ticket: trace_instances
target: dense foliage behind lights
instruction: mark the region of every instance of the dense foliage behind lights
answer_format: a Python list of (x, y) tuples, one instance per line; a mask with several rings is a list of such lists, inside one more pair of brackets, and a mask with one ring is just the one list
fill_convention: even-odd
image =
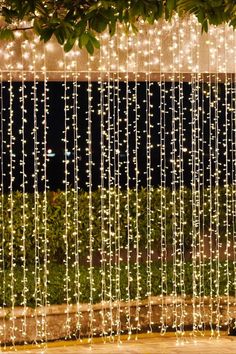
[(47, 42), (54, 34), (59, 44), (63, 45), (65, 51), (70, 51), (75, 44), (81, 48), (85, 47), (90, 54), (93, 54), (95, 48), (99, 48), (99, 34), (108, 29), (111, 36), (115, 34), (118, 23), (122, 24), (127, 31), (131, 29), (136, 32), (138, 31), (138, 22), (141, 20), (152, 25), (157, 20), (163, 19), (170, 20), (177, 13), (181, 18), (191, 13), (195, 15), (202, 26), (202, 30), (207, 32), (209, 24), (217, 25), (228, 23), (236, 28), (236, 2), (231, 0), (148, 0), (114, 0), (116, 1), (102, 0), (98, 1), (94, 0), (81, 1), (77, 0), (6, 0), (1, 2), (0, 12), (2, 17), (2, 22), (0, 29), (0, 39), (12, 40), (16, 31), (24, 31), (26, 38), (30, 36), (33, 31), (42, 41)]

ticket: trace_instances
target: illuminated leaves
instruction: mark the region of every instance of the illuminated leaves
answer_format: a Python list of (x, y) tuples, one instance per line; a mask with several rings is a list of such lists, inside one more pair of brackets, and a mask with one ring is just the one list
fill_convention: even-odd
[(1, 10), (1, 14), (6, 24), (1, 30), (0, 35), (0, 39), (14, 39), (13, 33), (16, 28), (16, 23), (20, 23), (23, 20), (32, 25), (32, 30), (39, 36), (42, 41), (47, 42), (54, 35), (59, 43), (64, 46), (64, 50), (68, 52), (77, 44), (80, 48), (85, 47), (90, 54), (93, 54), (95, 49), (100, 47), (97, 35), (107, 30), (112, 37), (115, 33), (118, 22), (123, 24), (126, 30), (130, 28), (135, 32), (139, 30), (137, 24), (141, 19), (151, 25), (157, 20), (164, 18), (169, 21), (177, 11), (180, 17), (189, 14), (194, 14), (202, 26), (202, 30), (207, 32), (209, 24), (218, 25), (227, 22), (235, 28), (236, 26), (236, 1), (226, 0), (133, 0), (129, 2), (124, 0), (116, 1), (102, 0), (94, 2), (93, 0), (82, 1), (64, 0), (53, 1), (51, 0), (5, 0)]

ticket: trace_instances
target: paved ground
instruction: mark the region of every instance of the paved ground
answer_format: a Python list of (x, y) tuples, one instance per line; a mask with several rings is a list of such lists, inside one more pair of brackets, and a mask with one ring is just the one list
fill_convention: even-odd
[[(68, 345), (71, 343), (65, 343), (65, 345), (61, 342), (59, 347), (54, 342), (53, 347), (50, 347), (45, 350), (41, 349), (28, 349), (22, 350), (22, 347), (16, 354), (29, 354), (27, 353), (36, 354), (42, 353), (53, 354), (84, 354), (88, 353), (101, 354), (165, 354), (178, 354), (176, 353), (192, 354), (196, 353), (201, 354), (236, 354), (236, 337), (222, 337), (219, 339), (211, 339), (208, 337), (199, 337), (195, 340), (188, 336), (184, 340), (181, 344), (177, 342), (174, 336), (161, 337), (160, 335), (147, 338), (138, 339), (137, 341), (133, 340), (128, 341), (124, 340), (120, 347), (116, 344), (106, 343), (107, 344), (99, 343), (94, 343), (91, 349), (88, 344)], [(8, 351), (4, 353), (12, 353), (12, 351)]]

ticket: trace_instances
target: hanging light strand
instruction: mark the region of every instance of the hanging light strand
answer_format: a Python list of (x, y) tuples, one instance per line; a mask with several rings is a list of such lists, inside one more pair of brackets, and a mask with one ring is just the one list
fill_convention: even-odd
[(79, 87), (78, 78), (79, 80), (78, 67), (78, 62), (76, 57), (76, 65), (75, 72), (73, 80), (73, 117), (72, 115), (73, 123), (73, 146), (74, 158), (73, 162), (74, 172), (74, 179), (73, 202), (73, 225), (74, 247), (74, 256), (75, 278), (75, 298), (77, 307), (77, 311), (76, 318), (77, 316), (76, 328), (76, 332), (78, 333), (78, 337), (80, 340), (81, 325), (82, 315), (81, 310), (80, 297), (81, 293), (80, 280), (80, 261), (81, 243), (79, 235), (79, 230), (81, 221), (79, 219), (79, 159), (80, 150), (79, 119), (79, 107), (78, 103), (79, 97), (79, 93), (78, 91)]
[(105, 161), (106, 157), (105, 136), (106, 135), (105, 130), (105, 120), (104, 101), (105, 97), (104, 96), (105, 86), (104, 79), (102, 75), (103, 57), (103, 47), (100, 50), (100, 71), (99, 75), (100, 75), (99, 79), (100, 101), (100, 113), (101, 121), (100, 125), (101, 129), (100, 134), (101, 161), (100, 166), (101, 190), (100, 201), (100, 206), (101, 214), (100, 212), (101, 228), (101, 302), (102, 310), (101, 308), (102, 326), (102, 332), (101, 334), (103, 338), (104, 342), (105, 342), (107, 334), (106, 329), (106, 235), (107, 235), (105, 223), (106, 213), (105, 198), (106, 200), (105, 177)]
[(5, 120), (4, 115), (4, 99), (3, 94), (5, 86), (4, 87), (2, 74), (1, 72), (0, 79), (0, 139), (1, 143), (0, 146), (0, 157), (1, 167), (0, 184), (1, 200), (0, 204), (1, 208), (0, 214), (1, 213), (1, 234), (0, 257), (0, 261), (1, 265), (0, 272), (2, 280), (2, 309), (4, 314), (2, 321), (2, 327), (0, 333), (1, 337), (0, 342), (1, 348), (6, 342), (6, 321), (5, 317), (6, 297), (6, 282), (5, 259), (5, 246), (6, 242), (5, 237), (4, 207), (5, 203), (4, 192), (4, 178), (5, 174), (4, 163), (4, 148), (6, 143), (4, 133), (4, 124)]
[[(113, 74), (115, 82), (114, 83), (114, 111), (113, 115), (114, 119), (114, 157), (115, 191), (115, 222), (117, 226), (115, 234), (116, 236), (116, 250), (115, 254), (116, 264), (116, 273), (115, 275), (116, 281), (116, 332), (118, 344), (121, 343), (121, 305), (120, 307), (121, 299), (121, 214), (120, 201), (121, 197), (120, 184), (120, 97), (119, 90), (120, 92), (119, 75), (119, 57), (120, 56), (116, 55), (115, 59), (117, 71)], [(117, 51), (118, 47), (118, 39), (116, 35), (114, 45)]]
[(68, 110), (69, 112), (68, 96), (67, 89), (68, 91), (67, 76), (67, 69), (66, 64), (67, 66), (66, 57), (64, 53), (64, 98), (63, 96), (64, 102), (64, 135), (63, 139), (64, 143), (64, 184), (65, 206), (64, 223), (65, 227), (63, 236), (65, 247), (65, 261), (64, 259), (65, 268), (64, 287), (66, 307), (66, 319), (65, 326), (66, 338), (70, 338), (70, 324), (71, 320), (70, 315), (70, 295), (69, 290), (70, 286), (69, 269), (69, 245), (68, 241), (69, 233), (69, 227), (70, 229), (69, 220), (70, 219), (69, 210), (70, 204), (68, 198), (69, 193), (68, 189), (69, 185), (68, 177), (69, 179), (68, 163), (69, 165), (68, 152), (68, 135), (69, 125)]
[(182, 334), (184, 334), (185, 310), (185, 296), (186, 298), (185, 289), (185, 250), (184, 245), (185, 241), (184, 237), (185, 229), (185, 199), (184, 176), (184, 155), (185, 149), (184, 145), (185, 141), (184, 118), (184, 106), (183, 102), (184, 96), (183, 80), (183, 76), (181, 72), (181, 57), (183, 45), (183, 38), (180, 23), (178, 25), (178, 91), (178, 113), (179, 119), (178, 136), (179, 164), (178, 169), (179, 167), (179, 247), (179, 277), (181, 301), (180, 306), (180, 321)]
[(219, 159), (220, 146), (219, 137), (220, 133), (219, 122), (219, 88), (218, 65), (218, 59), (217, 62), (217, 71), (215, 79), (214, 92), (215, 96), (214, 107), (214, 121), (215, 143), (215, 201), (214, 212), (215, 234), (215, 239), (216, 243), (215, 248), (215, 255), (214, 259), (215, 265), (215, 294), (216, 316), (216, 335), (219, 336), (220, 334), (220, 324), (221, 320), (220, 307), (220, 220), (219, 199), (220, 195), (219, 193), (220, 171), (220, 164)]
[(126, 42), (126, 72), (125, 83), (126, 87), (125, 98), (126, 105), (125, 110), (125, 129), (126, 151), (126, 209), (126, 222), (127, 244), (127, 285), (126, 289), (127, 293), (127, 305), (126, 314), (127, 322), (128, 338), (130, 339), (132, 333), (131, 318), (131, 297), (130, 290), (132, 277), (131, 276), (131, 269), (130, 265), (131, 253), (131, 246), (132, 238), (131, 234), (130, 215), (130, 152), (129, 123), (129, 70), (128, 66), (129, 58), (129, 42), (127, 37)]
[[(233, 274), (234, 274), (233, 278), (233, 282), (234, 298), (235, 299), (236, 299), (236, 123), (234, 117), (234, 115), (236, 111), (236, 55), (234, 55), (234, 74), (232, 78), (232, 96), (231, 94), (232, 99), (231, 122), (232, 145), (232, 156), (231, 154), (232, 160), (232, 210), (233, 225), (232, 228), (233, 236), (232, 240), (233, 244)], [(234, 48), (236, 48), (236, 36), (234, 36)], [(236, 322), (234, 319), (234, 329), (236, 325)], [(234, 301), (233, 305), (235, 306), (236, 305), (236, 301), (234, 300)], [(234, 312), (234, 318), (235, 316), (235, 310)]]
[(160, 172), (161, 206), (160, 214), (161, 250), (161, 311), (161, 315), (160, 319), (161, 325), (161, 334), (165, 334), (167, 329), (168, 310), (167, 303), (167, 250), (166, 227), (166, 215), (167, 211), (166, 194), (166, 174), (167, 170), (166, 159), (166, 85), (165, 74), (163, 73), (162, 52), (162, 47), (163, 45), (162, 38), (160, 35), (160, 45), (159, 49), (160, 65)]
[(9, 188), (8, 207), (8, 211), (10, 216), (9, 219), (10, 241), (10, 249), (9, 253), (10, 257), (10, 293), (11, 303), (10, 328), (12, 345), (15, 346), (15, 337), (16, 331), (15, 318), (16, 320), (15, 313), (15, 268), (16, 262), (15, 264), (14, 244), (15, 240), (14, 219), (14, 196), (13, 192), (14, 172), (14, 164), (15, 160), (14, 147), (15, 138), (13, 134), (13, 98), (14, 96), (13, 91), (12, 74), (13, 73), (9, 72), (9, 96), (10, 94), (9, 103), (9, 119), (8, 130), (9, 142), (8, 146), (9, 152), (9, 176), (10, 180), (8, 190)]
[(228, 129), (230, 124), (229, 123), (228, 115), (230, 108), (228, 100), (229, 91), (228, 87), (230, 83), (229, 78), (227, 72), (227, 56), (228, 48), (227, 37), (226, 26), (224, 26), (224, 39), (225, 37), (224, 46), (224, 67), (225, 71), (224, 76), (224, 106), (225, 114), (224, 119), (225, 117), (224, 124), (224, 139), (223, 143), (225, 150), (224, 172), (225, 176), (224, 180), (225, 194), (225, 249), (224, 256), (225, 254), (224, 271), (224, 275), (226, 279), (226, 284), (224, 292), (226, 299), (227, 317), (225, 325), (229, 327), (231, 321), (230, 306), (231, 305), (230, 301), (229, 292), (230, 286), (229, 265), (230, 247), (231, 243), (230, 238), (231, 238), (230, 231), (230, 227), (229, 229), (230, 224), (229, 219), (231, 215), (230, 210), (231, 209), (230, 204), (229, 173), (229, 150), (231, 142)]
[(43, 227), (43, 235), (42, 239), (43, 243), (43, 288), (42, 292), (43, 306), (44, 307), (42, 315), (42, 337), (46, 346), (47, 345), (48, 331), (47, 318), (48, 296), (48, 263), (49, 259), (48, 236), (48, 215), (47, 211), (48, 205), (48, 200), (47, 193), (48, 189), (47, 170), (47, 164), (48, 160), (47, 155), (47, 132), (48, 128), (47, 126), (48, 104), (48, 94), (46, 65), (46, 61), (45, 46), (44, 47), (44, 53), (43, 82), (43, 119), (42, 123), (43, 127), (43, 164), (42, 168), (43, 192), (43, 204), (42, 208), (43, 220), (42, 219)]
[[(136, 334), (138, 334), (141, 328), (140, 327), (140, 292), (141, 288), (140, 283), (141, 278), (140, 273), (140, 243), (139, 220), (140, 207), (139, 202), (139, 163), (138, 159), (139, 149), (139, 116), (138, 95), (138, 91), (137, 66), (138, 56), (136, 53), (135, 62), (135, 68), (134, 91), (133, 99), (134, 107), (134, 141), (135, 139), (134, 148), (134, 152), (133, 156), (135, 181), (135, 238), (136, 258), (135, 262), (136, 270), (136, 303), (135, 314), (136, 330)], [(147, 99), (147, 82), (146, 84), (146, 101)]]
[(42, 316), (40, 316), (41, 308), (43, 304), (42, 299), (41, 276), (41, 264), (40, 259), (41, 239), (39, 222), (40, 218), (40, 208), (39, 185), (39, 167), (40, 163), (39, 154), (39, 141), (38, 132), (39, 128), (38, 123), (38, 81), (36, 69), (35, 64), (35, 47), (33, 47), (33, 78), (32, 97), (31, 99), (33, 103), (33, 129), (32, 133), (33, 137), (33, 156), (34, 160), (33, 175), (33, 182), (34, 204), (33, 209), (34, 225), (33, 234), (35, 246), (34, 251), (34, 293), (35, 309), (34, 313), (35, 319), (35, 339), (36, 343), (43, 341), (42, 332)]
[(152, 140), (151, 142), (152, 134), (152, 108), (151, 101), (152, 95), (151, 70), (150, 66), (151, 60), (151, 34), (149, 29), (148, 36), (148, 49), (146, 81), (146, 142), (147, 160), (146, 164), (147, 180), (147, 199), (146, 203), (147, 207), (147, 227), (146, 229), (147, 235), (147, 283), (148, 311), (147, 309), (148, 324), (149, 328), (148, 332), (152, 332), (152, 302), (151, 298), (152, 294), (152, 155), (151, 157), (152, 149)]
[(94, 333), (94, 320), (93, 303), (94, 285), (93, 262), (93, 246), (94, 242), (93, 231), (93, 215), (92, 192), (92, 181), (93, 183), (92, 176), (93, 157), (92, 150), (92, 91), (91, 72), (91, 68), (90, 57), (88, 63), (88, 113), (87, 120), (88, 124), (87, 137), (87, 145), (88, 167), (87, 171), (88, 173), (88, 190), (89, 188), (88, 196), (89, 218), (89, 253), (88, 257), (89, 275), (90, 292), (89, 301), (89, 343), (92, 344)]
[[(26, 215), (27, 207), (27, 203), (26, 184), (27, 184), (25, 168), (25, 160), (26, 156), (25, 147), (26, 142), (25, 135), (26, 116), (25, 99), (26, 98), (25, 93), (25, 77), (22, 69), (21, 75), (21, 86), (20, 90), (21, 94), (20, 100), (21, 104), (21, 111), (22, 115), (21, 120), (22, 124), (21, 129), (21, 135), (22, 155), (22, 159), (20, 163), (21, 164), (22, 182), (21, 186), (22, 190), (22, 214), (21, 218), (22, 222), (22, 243), (21, 247), (22, 257), (21, 256), (22, 264), (22, 271), (23, 277), (22, 282), (23, 286), (22, 295), (22, 301), (21, 305), (23, 306), (22, 331), (22, 336), (25, 341), (26, 333), (26, 328), (27, 322), (26, 318), (27, 310), (27, 276), (26, 253), (26, 240), (27, 218), (27, 213)], [(24, 50), (24, 44), (22, 44), (22, 50)], [(23, 69), (23, 57), (22, 59), (22, 67)]]

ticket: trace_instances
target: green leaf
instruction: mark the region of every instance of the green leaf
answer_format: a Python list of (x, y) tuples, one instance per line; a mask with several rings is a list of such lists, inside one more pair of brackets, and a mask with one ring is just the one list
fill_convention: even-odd
[(100, 42), (97, 40), (98, 39), (93, 36), (90, 36), (90, 40), (95, 48), (99, 49), (100, 47)]
[(55, 31), (51, 28), (46, 28), (41, 31), (40, 39), (44, 41), (45, 42), (49, 41), (51, 38), (54, 32)]
[(14, 35), (13, 31), (7, 28), (1, 28), (0, 31), (0, 39), (3, 40), (12, 40), (14, 39)]
[(160, 0), (157, 4), (157, 5), (156, 19), (158, 19), (162, 17), (163, 15), (163, 2), (161, 1)]
[(66, 36), (65, 37), (65, 33), (62, 27), (58, 27), (55, 31), (54, 33), (56, 37), (59, 44), (62, 45), (64, 44)]
[(64, 48), (65, 52), (69, 52), (73, 47), (75, 43), (76, 39), (76, 37), (74, 36), (70, 36), (72, 37), (69, 37), (64, 46)]
[(40, 35), (42, 30), (42, 24), (39, 23), (41, 22), (37, 19), (35, 19), (33, 23), (33, 25), (35, 33)]
[(202, 32), (206, 32), (207, 34), (208, 30), (208, 22), (206, 19), (202, 24)]
[(90, 38), (87, 32), (83, 33), (82, 34), (79, 38), (79, 47), (82, 48), (87, 45), (88, 42)]
[(109, 32), (110, 36), (113, 36), (115, 34), (116, 30), (116, 21), (117, 20), (113, 19), (109, 22)]
[(236, 18), (235, 18), (231, 20), (229, 24), (231, 27), (232, 25), (235, 30), (236, 26)]
[(176, 7), (176, 0), (167, 0), (166, 5), (168, 10), (171, 15), (173, 11)]
[(93, 41), (89, 40), (86, 45), (86, 48), (89, 54), (92, 55), (93, 55), (94, 51), (94, 47), (92, 42)]
[(91, 18), (90, 23), (91, 28), (94, 30), (99, 33), (103, 32), (106, 28), (108, 24), (108, 20), (101, 14), (99, 13), (93, 18)]

